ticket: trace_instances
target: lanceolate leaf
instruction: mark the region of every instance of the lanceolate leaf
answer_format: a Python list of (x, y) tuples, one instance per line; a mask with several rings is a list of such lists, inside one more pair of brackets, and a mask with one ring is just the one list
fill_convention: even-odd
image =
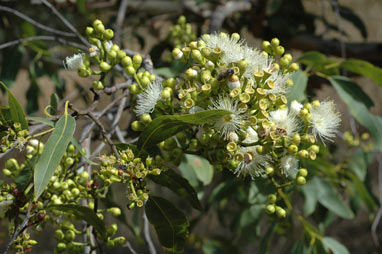
[(332, 84), (336, 82), (335, 90), (339, 86), (348, 94), (354, 98), (356, 100), (362, 103), (368, 108), (372, 107), (374, 104), (370, 97), (355, 83), (350, 79), (346, 77), (342, 76), (332, 76), (330, 79)]
[(304, 212), (308, 215), (314, 211), (315, 207), (317, 201), (329, 210), (333, 212), (339, 216), (343, 218), (350, 219), (354, 218), (354, 215), (352, 211), (340, 197), (338, 191), (331, 185), (327, 182), (317, 177), (315, 177), (311, 182), (302, 187), (304, 194), (307, 199), (308, 205), (306, 203), (304, 208)]
[(351, 113), (358, 122), (369, 130), (371, 135), (375, 138), (376, 144), (376, 149), (382, 150), (382, 117), (374, 115), (368, 110), (364, 103), (360, 102), (339, 83), (337, 79), (330, 78), (330, 81), (343, 101), (346, 103), (349, 108)]
[(72, 139), (75, 129), (76, 124), (74, 118), (66, 114), (60, 118), (56, 125), (55, 124), (55, 129), (45, 145), (43, 152), (36, 165), (34, 176), (34, 193), (36, 199), (41, 195), (57, 167), (58, 167), (60, 161), (66, 150), (67, 146)]
[(8, 88), (4, 83), (0, 81), (0, 83), (7, 92), (8, 94), (8, 102), (10, 110), (10, 113), (13, 121), (21, 124), (21, 127), (24, 131), (24, 129), (28, 129), (28, 124), (26, 119), (25, 114), (21, 106), (17, 100)]
[(322, 242), (326, 251), (330, 251), (329, 250), (334, 254), (348, 254), (350, 253), (344, 245), (343, 245), (333, 238), (329, 237), (323, 237)]
[(148, 219), (155, 229), (159, 240), (162, 245), (167, 249), (168, 253), (183, 253), (185, 241), (188, 235), (188, 228), (189, 224), (186, 218), (183, 213), (167, 200), (159, 197), (154, 196), (150, 196), (150, 197), (146, 204), (145, 209)]
[(379, 85), (382, 85), (382, 69), (366, 61), (355, 59), (350, 59), (341, 63), (340, 67), (346, 70), (369, 78), (375, 82)]
[(157, 176), (150, 175), (149, 178), (156, 183), (166, 187), (168, 188), (177, 194), (181, 197), (187, 199), (194, 208), (198, 210), (202, 210), (202, 207), (198, 198), (197, 195), (196, 191), (194, 189), (187, 180), (173, 170), (172, 169), (168, 169), (168, 170), (164, 172)]
[[(84, 153), (83, 149), (76, 139), (74, 138), (76, 137), (72, 137), (71, 140), (71, 142), (81, 154), (83, 159), (88, 163), (92, 165), (98, 165), (98, 163), (92, 161), (88, 158), (87, 158), (85, 153)], [(54, 122), (50, 120), (44, 118), (38, 117), (27, 117), (28, 120), (33, 121), (40, 122), (48, 125), (52, 127), (54, 127)]]
[(65, 212), (70, 212), (70, 213), (75, 215), (79, 220), (83, 220), (87, 222), (88, 224), (92, 225), (101, 236), (104, 237), (106, 236), (106, 227), (104, 221), (99, 218), (93, 210), (87, 207), (79, 205), (71, 204), (61, 204), (59, 205), (52, 205), (47, 208), (52, 209), (54, 209), (59, 210)]
[(218, 118), (231, 113), (230, 111), (222, 110), (204, 110), (206, 111), (198, 112), (193, 114), (177, 115), (169, 115), (161, 116), (153, 120), (142, 132), (137, 144), (138, 149), (141, 150), (146, 147), (149, 147), (155, 145), (164, 140), (174, 135), (189, 125), (201, 125), (209, 123), (214, 121)]

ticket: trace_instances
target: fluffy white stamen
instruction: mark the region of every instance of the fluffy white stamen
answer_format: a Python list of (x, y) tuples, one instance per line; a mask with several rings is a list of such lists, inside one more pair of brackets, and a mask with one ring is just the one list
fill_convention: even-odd
[(226, 110), (231, 112), (231, 114), (218, 118), (214, 126), (217, 130), (221, 131), (221, 135), (227, 138), (227, 134), (231, 132), (235, 132), (236, 133), (240, 128), (241, 121), (243, 120), (243, 117), (238, 109), (237, 104), (238, 106), (238, 101), (233, 101), (228, 97), (222, 97), (218, 96), (220, 97), (215, 101), (211, 103), (213, 104), (208, 108), (211, 109), (221, 109)]
[(281, 109), (274, 111), (270, 112), (270, 115), (268, 119), (269, 120), (275, 123), (278, 129), (279, 128), (285, 130), (288, 137), (290, 137), (299, 130), (300, 127), (299, 120), (295, 115), (289, 112), (288, 114), (288, 109)]
[(64, 62), (64, 66), (66, 69), (71, 71), (78, 70), (79, 67), (85, 64), (83, 62), (84, 54), (82, 53), (78, 53), (80, 54), (75, 54), (72, 56), (67, 56)]
[(134, 112), (139, 116), (143, 115), (145, 113), (152, 113), (158, 101), (161, 97), (162, 87), (161, 82), (157, 81), (152, 81), (144, 91), (137, 96), (137, 104), (135, 109)]
[(234, 173), (239, 177), (239, 176), (243, 176), (244, 177), (248, 175), (253, 179), (263, 174), (264, 174), (264, 169), (268, 167), (269, 167), (269, 163), (271, 159), (269, 155), (262, 155), (258, 154), (256, 150), (256, 146), (252, 146), (250, 147), (241, 147), (240, 152), (245, 155), (244, 156), (244, 160), (240, 162)]
[(298, 161), (295, 157), (291, 155), (288, 155), (281, 158), (280, 162), (280, 166), (282, 174), (284, 174), (286, 177), (291, 176), (294, 178), (298, 172)]
[(336, 135), (337, 130), (341, 122), (340, 113), (336, 110), (335, 105), (332, 101), (325, 101), (320, 103), (319, 107), (313, 107), (310, 111), (312, 118), (311, 123), (313, 127), (313, 133), (316, 137), (319, 136), (323, 143), (327, 140), (331, 141)]

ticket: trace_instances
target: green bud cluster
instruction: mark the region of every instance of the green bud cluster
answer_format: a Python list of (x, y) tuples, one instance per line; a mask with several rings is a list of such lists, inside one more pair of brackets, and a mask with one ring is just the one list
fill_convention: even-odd
[(168, 37), (169, 42), (173, 45), (173, 46), (178, 48), (188, 44), (189, 42), (194, 40), (196, 39), (196, 35), (193, 31), (192, 29), (192, 25), (190, 23), (186, 23), (186, 17), (184, 16), (180, 16), (177, 21), (176, 25), (175, 25), (170, 29)]

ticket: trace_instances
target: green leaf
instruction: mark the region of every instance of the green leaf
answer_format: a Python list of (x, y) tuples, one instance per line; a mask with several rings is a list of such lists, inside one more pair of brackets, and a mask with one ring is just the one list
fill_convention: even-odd
[(57, 205), (52, 205), (47, 208), (50, 209), (54, 209), (59, 210), (65, 212), (69, 212), (75, 215), (79, 220), (83, 220), (94, 227), (98, 233), (100, 233), (103, 238), (107, 237), (106, 236), (106, 227), (104, 221), (99, 218), (93, 210), (87, 207), (79, 205), (71, 204), (61, 204)]
[(156, 118), (145, 128), (141, 134), (137, 143), (138, 150), (142, 150), (143, 148), (153, 146), (166, 139), (174, 135), (185, 128), (189, 125), (201, 125), (209, 123), (216, 120), (218, 118), (231, 113), (230, 111), (224, 110), (204, 110), (206, 111), (198, 112), (193, 114), (175, 115), (168, 115), (160, 116)]
[(317, 189), (316, 185), (311, 182), (308, 182), (310, 183), (304, 185), (301, 189), (305, 197), (304, 210), (304, 215), (306, 216), (310, 215), (315, 211), (317, 203), (318, 196), (317, 193)]
[(361, 181), (365, 180), (367, 174), (367, 170), (369, 165), (373, 159), (375, 155), (375, 151), (366, 152), (361, 148), (360, 147), (353, 155), (351, 159), (348, 164), (350, 169), (354, 172)]
[(341, 68), (346, 70), (369, 78), (378, 84), (378, 85), (382, 85), (382, 69), (366, 61), (357, 59), (349, 59), (347, 60), (346, 60), (340, 64), (340, 68)]
[(330, 251), (329, 250), (335, 254), (350, 254), (346, 247), (333, 238), (329, 237), (323, 237), (323, 239), (321, 240), (326, 251)]
[(294, 84), (292, 88), (288, 91), (287, 96), (288, 103), (289, 103), (294, 100), (296, 100), (300, 102), (306, 101), (307, 100), (306, 91), (305, 93), (306, 90), (308, 79), (307, 73), (301, 70), (299, 70), (291, 75), (291, 79), (293, 80)]
[(10, 108), (8, 107), (0, 106), (0, 121), (2, 121), (4, 126), (5, 125), (7, 125), (5, 124), (12, 121), (11, 111), (10, 113)]
[(351, 113), (357, 121), (359, 123), (363, 126), (368, 129), (371, 135), (375, 138), (376, 144), (376, 149), (382, 150), (382, 117), (374, 115), (368, 110), (364, 103), (360, 102), (351, 95), (353, 94), (349, 94), (347, 90), (343, 88), (343, 86), (334, 79), (331, 78), (330, 81), (343, 101), (346, 103), (349, 108)]
[(49, 100), (49, 108), (47, 109), (48, 113), (52, 115), (56, 115), (58, 112), (58, 108), (59, 98), (57, 94), (56, 93), (52, 93)]
[(271, 224), (269, 227), (260, 244), (260, 248), (259, 253), (262, 254), (268, 254), (269, 252), (271, 242), (273, 235), (274, 231), (275, 233), (276, 223)]
[(349, 171), (346, 171), (346, 175), (350, 178), (355, 191), (354, 190), (354, 195), (360, 198), (365, 204), (370, 211), (375, 211), (377, 207), (376, 201), (375, 200), (372, 195), (367, 188), (363, 182), (354, 174)]
[(331, 185), (327, 182), (317, 177), (315, 177), (311, 182), (302, 187), (305, 196), (310, 204), (304, 206), (307, 206), (306, 210), (311, 213), (314, 206), (317, 201), (321, 204), (326, 208), (334, 213), (339, 216), (346, 219), (351, 219), (355, 217), (352, 211), (346, 204), (340, 196), (337, 190)]
[(8, 95), (8, 102), (10, 110), (10, 112), (13, 122), (17, 122), (21, 124), (21, 127), (24, 131), (24, 129), (28, 129), (28, 124), (26, 119), (25, 114), (21, 106), (17, 100), (8, 88), (4, 83), (0, 81), (0, 83), (5, 90), (7, 91)]
[(308, 250), (306, 246), (305, 248), (304, 242), (301, 240), (299, 240), (295, 242), (292, 248), (291, 254), (308, 254)]
[(185, 242), (188, 235), (188, 228), (189, 224), (186, 218), (183, 213), (179, 210), (171, 203), (165, 199), (158, 197), (154, 196), (150, 196), (145, 206), (145, 210), (149, 221), (154, 227), (161, 245), (165, 247), (169, 253), (183, 253)]
[(21, 66), (22, 59), (25, 52), (25, 48), (22, 46), (18, 46), (20, 47), (11, 47), (2, 51), (2, 54), (3, 64), (1, 65), (0, 80), (7, 84), (9, 88), (12, 87)]
[(181, 197), (188, 200), (193, 207), (198, 210), (202, 210), (202, 207), (198, 198), (197, 195), (196, 191), (194, 189), (187, 180), (173, 170), (169, 169), (157, 176), (151, 175), (149, 175), (150, 180), (151, 180), (157, 184), (159, 184), (168, 188)]
[(338, 93), (337, 87), (339, 86), (348, 94), (353, 97), (353, 99), (363, 103), (367, 108), (374, 106), (374, 104), (370, 97), (355, 83), (350, 79), (346, 77), (342, 76), (333, 76), (329, 79), (333, 85), (333, 81), (336, 85), (336, 89)]
[(75, 129), (76, 123), (73, 117), (66, 114), (61, 117), (55, 125), (55, 129), (45, 145), (42, 153), (36, 165), (34, 176), (34, 192), (36, 200), (41, 195), (53, 174), (58, 166), (60, 161), (66, 150), (67, 146), (72, 139)]
[[(340, 16), (350, 22), (357, 28), (359, 29), (363, 38), (367, 38), (367, 31), (366, 27), (361, 18), (357, 15), (349, 8), (344, 6), (338, 5), (338, 8)], [(335, 8), (335, 6), (332, 7)]]
[(87, 157), (83, 149), (76, 139), (73, 136), (71, 139), (71, 142), (79, 152), (82, 156), (82, 157), (88, 164), (95, 165), (99, 165), (99, 164), (93, 161), (88, 158)]
[(212, 181), (213, 175), (213, 168), (207, 160), (200, 156), (187, 154), (186, 153), (185, 158), (186, 163), (181, 163), (180, 167), (185, 167), (189, 170), (193, 170), (195, 172), (196, 176), (203, 184), (203, 185), (207, 185)]
[[(72, 137), (71, 140), (71, 142), (79, 152), (82, 156), (83, 159), (88, 163), (92, 165), (99, 165), (99, 164), (93, 161), (88, 158), (87, 157), (81, 146), (75, 138), (76, 137)], [(42, 123), (46, 124), (52, 127), (54, 127), (54, 122), (50, 120), (44, 118), (38, 117), (32, 117), (28, 116), (27, 118), (28, 120)]]
[(308, 66), (309, 67), (313, 68), (317, 71), (327, 75), (338, 75), (339, 73), (338, 67), (339, 65), (336, 60), (332, 59), (328, 59), (326, 56), (321, 53), (313, 51), (311, 51), (304, 53), (298, 60), (299, 62)]
[(27, 165), (22, 169), (18, 175), (15, 180), (16, 186), (19, 191), (24, 191), (29, 184), (32, 180), (33, 173), (30, 167)]

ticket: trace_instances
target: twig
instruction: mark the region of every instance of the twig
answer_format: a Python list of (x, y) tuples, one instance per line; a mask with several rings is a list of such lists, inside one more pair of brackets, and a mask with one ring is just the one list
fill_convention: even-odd
[(220, 30), (226, 17), (230, 15), (235, 12), (246, 11), (250, 10), (251, 8), (251, 4), (247, 1), (229, 1), (223, 5), (219, 5), (213, 12), (211, 16), (211, 19), (209, 29), (209, 33), (211, 33), (216, 32)]
[(9, 47), (23, 43), (37, 40), (54, 41), (56, 41), (65, 45), (67, 45), (79, 48), (86, 51), (88, 49), (87, 48), (80, 44), (63, 39), (56, 36), (50, 36), (45, 35), (41, 36), (36, 36), (18, 39), (13, 41), (7, 42), (0, 45), (0, 50)]
[(371, 230), (372, 236), (373, 241), (378, 248), (379, 246), (379, 242), (378, 237), (376, 232), (377, 228), (377, 227), (382, 216), (382, 154), (380, 153), (379, 152), (377, 156), (378, 168), (378, 192), (379, 204), (379, 208), (376, 216), (372, 224)]
[(145, 209), (143, 209), (143, 229), (144, 237), (148, 245), (149, 249), (149, 253), (151, 254), (155, 254), (157, 253), (154, 245), (150, 235), (149, 228), (149, 224), (148, 219), (146, 215)]
[(128, 0), (122, 0), (120, 4), (116, 20), (115, 29), (115, 40), (119, 45), (121, 41), (121, 31), (126, 13), (126, 12), (128, 5)]
[(72, 37), (76, 37), (76, 34), (68, 32), (58, 30), (44, 25), (36, 21), (24, 14), (18, 11), (8, 7), (4, 6), (0, 6), (0, 11), (3, 11), (8, 12), (17, 16), (23, 19), (37, 27), (48, 32), (54, 33), (54, 34), (62, 36)]
[(53, 12), (68, 28), (80, 39), (82, 43), (88, 47), (90, 47), (90, 45), (88, 41), (80, 34), (72, 24), (65, 19), (55, 7), (46, 0), (41, 0), (41, 2)]
[(129, 241), (126, 241), (125, 245), (122, 247), (127, 247), (132, 254), (138, 254), (132, 247), (132, 246)]
[[(15, 230), (10, 240), (6, 246), (3, 252), (3, 254), (6, 254), (9, 249), (18, 236), (21, 235), (28, 226), (28, 223), (30, 219), (34, 217), (37, 213), (37, 212), (30, 214), (29, 215), (32, 205), (31, 201), (28, 207), (27, 213), (18, 231), (16, 227), (14, 230)], [(17, 219), (16, 217), (15, 219)]]

